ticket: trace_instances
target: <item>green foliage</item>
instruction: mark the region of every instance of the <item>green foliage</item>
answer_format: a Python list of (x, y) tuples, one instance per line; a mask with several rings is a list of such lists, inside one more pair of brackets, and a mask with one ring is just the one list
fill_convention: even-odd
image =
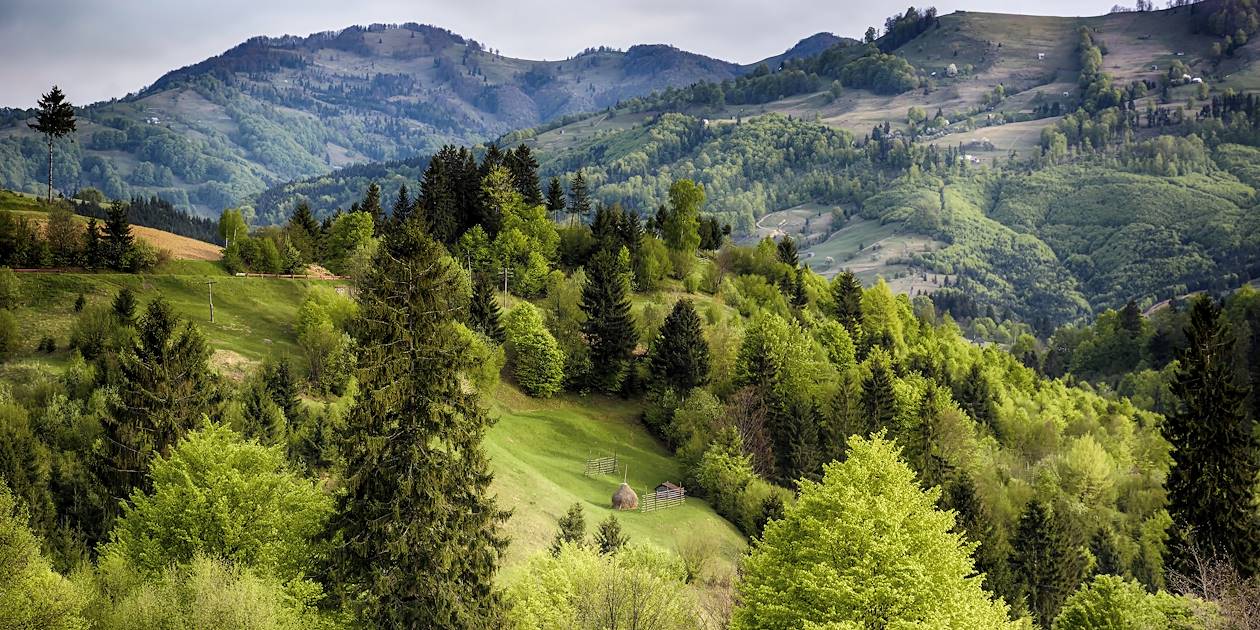
[(1051, 513), (1042, 503), (1034, 501), (1024, 511), (1012, 541), (1011, 568), (1014, 580), (1032, 617), (1043, 627), (1048, 627), (1058, 615), (1065, 601), (1085, 577), (1086, 558), (1079, 534), (1067, 515), (1060, 513)]
[(488, 491), (492, 476), (481, 442), (492, 421), (460, 378), (473, 359), (454, 327), (456, 313), (467, 306), (468, 292), (457, 266), (415, 221), (406, 221), (387, 232), (379, 255), (359, 286), (362, 314), (353, 327), (363, 356), (359, 373), (362, 389), (337, 440), (345, 462), (345, 492), (339, 496), (329, 531), (333, 546), (328, 580), (338, 594), (355, 609), (362, 623), (383, 626), (486, 626), (499, 617), (501, 604), (492, 582), (507, 541), (498, 530), (509, 514), (499, 509)]
[(539, 310), (530, 303), (521, 303), (508, 312), (504, 320), (510, 361), (516, 381), (522, 389), (532, 396), (544, 398), (552, 396), (559, 391), (565, 375), (564, 356), (551, 333), (544, 327)]
[(678, 300), (665, 320), (659, 335), (653, 342), (649, 360), (653, 379), (661, 386), (672, 387), (684, 392), (708, 383), (710, 364), (709, 347), (704, 338), (700, 319), (691, 300)]
[(591, 364), (599, 367), (592, 372), (592, 384), (606, 392), (616, 392), (621, 385), (638, 338), (630, 312), (629, 288), (625, 270), (610, 250), (602, 249), (590, 259), (586, 269), (587, 280), (582, 290), (581, 307), (586, 316), (582, 331), (589, 346)]
[(152, 491), (133, 494), (112, 532), (110, 543), (103, 548), (103, 555), (116, 556), (134, 570), (156, 576), (169, 567), (186, 565), (199, 557), (220, 558), (236, 566), (246, 567), (285, 582), (311, 575), (324, 553), (312, 540), (320, 534), (332, 510), (332, 498), (314, 484), (288, 469), (283, 449), (244, 441), (242, 437), (227, 427), (212, 424), (186, 435), (168, 456), (155, 459), (151, 467)]
[(744, 578), (737, 587), (743, 603), (735, 612), (733, 628), (793, 628), (808, 624), (866, 626), (925, 625), (944, 628), (1011, 627), (1004, 604), (991, 599), (973, 574), (972, 546), (952, 531), (954, 515), (934, 509), (939, 490), (925, 492), (916, 485), (913, 472), (899, 460), (895, 446), (880, 437), (871, 440), (850, 438), (848, 460), (827, 465), (821, 484), (802, 480), (797, 501), (787, 508), (783, 520), (771, 521), (745, 563)]
[(558, 530), (550, 548), (552, 556), (559, 556), (566, 546), (584, 546), (586, 542), (586, 526), (581, 503), (574, 503), (565, 515), (559, 519)]
[(1143, 589), (1138, 583), (1111, 575), (1099, 575), (1068, 598), (1053, 625), (1054, 630), (1190, 630), (1207, 627), (1194, 616), (1194, 601), (1162, 592), (1152, 594)]
[(89, 626), (82, 616), (86, 603), (82, 593), (67, 580), (52, 570), (48, 561), (40, 554), (40, 542), (27, 527), (27, 512), (1, 479), (0, 482), (0, 617), (7, 628), (38, 628), (52, 630), (83, 630)]
[(666, 221), (662, 227), (662, 233), (665, 243), (671, 250), (688, 254), (694, 253), (700, 244), (699, 229), (700, 211), (705, 201), (705, 194), (703, 186), (689, 180), (683, 179), (674, 182), (669, 189), (670, 206)]
[(623, 533), (620, 522), (613, 513), (600, 523), (593, 537), (593, 543), (602, 555), (612, 555), (617, 553), (629, 543), (629, 537)]
[(557, 555), (540, 554), (531, 559), (522, 576), (509, 587), (508, 598), (512, 605), (508, 616), (512, 626), (516, 628), (558, 630), (564, 629), (593, 630), (608, 628), (634, 628), (668, 630), (696, 630), (701, 627), (699, 621), (700, 609), (694, 595), (685, 586), (685, 572), (676, 557), (669, 553), (645, 547), (628, 547), (620, 553), (607, 555), (587, 546), (564, 545)]
[(352, 212), (337, 217), (330, 228), (325, 247), (325, 254), (329, 270), (339, 274), (349, 274), (363, 271), (375, 252), (376, 241), (373, 237), (374, 227), (372, 216), (364, 212)]

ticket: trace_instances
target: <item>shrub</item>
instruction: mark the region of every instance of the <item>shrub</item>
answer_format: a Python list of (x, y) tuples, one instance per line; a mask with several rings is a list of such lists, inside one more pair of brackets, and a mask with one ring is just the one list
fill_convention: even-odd
[(544, 398), (552, 396), (560, 390), (564, 377), (564, 356), (554, 338), (544, 326), (538, 309), (531, 304), (523, 303), (510, 310), (504, 319), (509, 356), (517, 383), (528, 395)]

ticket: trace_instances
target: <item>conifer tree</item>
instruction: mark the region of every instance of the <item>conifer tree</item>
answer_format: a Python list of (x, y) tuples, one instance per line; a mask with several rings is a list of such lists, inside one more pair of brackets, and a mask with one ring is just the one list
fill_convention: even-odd
[(531, 207), (543, 204), (543, 198), (540, 186), (538, 173), (539, 165), (528, 146), (522, 143), (514, 150), (508, 153), (505, 162), (512, 176), (516, 188), (525, 204)]
[(988, 378), (983, 371), (981, 361), (973, 363), (967, 376), (958, 386), (956, 397), (964, 410), (976, 421), (995, 430), (997, 429), (996, 423), (997, 413), (995, 394)]
[(489, 491), (492, 475), (481, 442), (491, 422), (474, 392), (467, 389), (461, 374), (472, 368), (464, 339), (453, 326), (469, 299), (459, 290), (458, 267), (444, 255), (444, 249), (413, 220), (388, 230), (375, 260), (359, 287), (361, 314), (352, 327), (361, 350), (359, 376), (362, 388), (338, 440), (345, 461), (344, 488), (330, 524), (331, 564), (327, 575), (331, 588), (353, 607), (364, 625), (386, 628), (473, 628), (497, 626), (501, 610), (500, 596), (494, 589), (494, 575), (507, 543), (499, 528), (509, 514), (499, 509)]
[(490, 276), (486, 274), (479, 274), (474, 284), (474, 290), (470, 307), (470, 321), (472, 328), (498, 343), (502, 344), (507, 336), (500, 320), (501, 310), (496, 298), (494, 284)]
[(797, 309), (802, 309), (808, 305), (808, 296), (805, 290), (805, 275), (809, 271), (805, 268), (797, 268), (793, 274), (792, 289), (790, 296), (792, 306)]
[(779, 261), (790, 266), (794, 269), (799, 266), (799, 256), (797, 247), (795, 241), (789, 236), (784, 236), (777, 245), (777, 256)]
[(300, 251), (303, 262), (313, 262), (321, 258), (320, 238), (323, 232), (319, 223), (315, 219), (307, 202), (303, 200), (298, 203), (286, 227), (291, 243)]
[(1129, 300), (1120, 313), (1120, 327), (1132, 338), (1136, 338), (1141, 334), (1143, 325), (1143, 317), (1141, 312), (1134, 300)]
[(99, 268), (102, 262), (102, 248), (100, 232), (96, 218), (89, 218), (87, 224), (85, 231), (84, 244), (84, 261), (85, 267), (89, 270), (95, 270)]
[(124, 286), (115, 297), (112, 303), (112, 311), (116, 319), (123, 325), (132, 325), (134, 321), (136, 306), (136, 300), (134, 292), (130, 287)]
[(264, 379), (267, 392), (271, 399), (284, 414), (285, 418), (292, 422), (296, 420), (301, 412), (299, 393), (299, 385), (290, 361), (286, 357), (281, 357), (267, 367)]
[(860, 330), (862, 321), (862, 285), (855, 275), (846, 269), (838, 274), (832, 282), (831, 289), (833, 300), (835, 304), (835, 317), (852, 334)]
[(591, 209), (591, 202), (587, 185), (586, 180), (581, 170), (577, 171), (570, 185), (569, 200), (567, 207), (568, 214), (570, 215), (570, 224), (575, 223), (583, 217), (590, 213)]
[(1173, 446), (1174, 465), (1168, 477), (1169, 512), (1173, 519), (1173, 537), (1168, 548), (1173, 570), (1191, 572), (1191, 544), (1208, 555), (1223, 555), (1246, 576), (1260, 571), (1260, 522), (1255, 511), (1255, 492), (1260, 452), (1253, 423), (1241, 409), (1247, 393), (1234, 383), (1233, 339), (1217, 305), (1211, 298), (1201, 297), (1194, 302), (1186, 332), (1187, 343), (1170, 387), (1176, 399), (1174, 409), (1163, 425), (1165, 436)]
[(1085, 577), (1085, 558), (1081, 550), (1082, 545), (1067, 519), (1060, 515), (1053, 515), (1040, 501), (1032, 501), (1020, 518), (1012, 544), (1013, 552), (1010, 561), (1013, 582), (1034, 620), (1043, 627), (1049, 627), (1067, 598)]
[(1010, 604), (1018, 603), (1018, 594), (1013, 592), (1009, 565), (1007, 561), (1008, 550), (1003, 532), (988, 506), (978, 492), (974, 482), (969, 474), (962, 472), (949, 484), (947, 492), (943, 498), (944, 507), (956, 511), (956, 529), (961, 532), (970, 540), (978, 545), (973, 555), (977, 572), (983, 573), (986, 590), (1002, 597)]
[(619, 263), (617, 255), (606, 249), (602, 249), (591, 258), (586, 269), (587, 279), (582, 291), (581, 307), (587, 318), (581, 327), (590, 348), (591, 364), (601, 368), (593, 373), (594, 385), (605, 391), (614, 391), (620, 386), (632, 353), (637, 343), (637, 333), (631, 313), (631, 304), (627, 296), (628, 288), (624, 270)]
[(133, 238), (128, 217), (128, 208), (122, 201), (115, 201), (108, 210), (104, 227), (106, 243), (104, 259), (106, 265), (115, 270), (123, 270), (126, 264), (127, 257), (133, 246)]
[(559, 519), (557, 532), (550, 547), (550, 551), (553, 556), (558, 556), (564, 543), (580, 545), (585, 544), (586, 534), (586, 527), (582, 504), (575, 502), (569, 509), (565, 515)]
[(653, 345), (650, 361), (653, 380), (660, 385), (674, 388), (678, 391), (685, 393), (708, 382), (710, 366), (710, 353), (708, 345), (704, 337), (700, 319), (691, 300), (684, 299), (676, 302), (670, 314), (666, 317), (658, 337)]
[(433, 237), (441, 242), (450, 243), (459, 235), (461, 224), (461, 214), (460, 201), (466, 198), (479, 198), (480, 193), (478, 185), (478, 190), (464, 190), (463, 169), (467, 167), (462, 156), (456, 152), (453, 146), (447, 145), (442, 148), (430, 161), (422, 177), (419, 194), (416, 204), (421, 213), (424, 223)]
[(37, 103), (38, 107), (36, 122), (27, 124), (30, 128), (45, 136), (48, 148), (48, 163), (47, 200), (50, 205), (52, 201), (51, 194), (53, 180), (53, 151), (55, 140), (74, 132), (76, 128), (76, 123), (73, 106), (67, 101), (64, 94), (55, 84), (49, 93), (43, 94)]
[(867, 433), (873, 433), (885, 428), (891, 427), (895, 420), (897, 411), (895, 394), (893, 388), (893, 376), (886, 353), (881, 350), (874, 353), (869, 361), (870, 374), (862, 381), (862, 404), (868, 422)]
[[(409, 189), (404, 182), (400, 187), (391, 210), (390, 220), (399, 223), (406, 221), (410, 216), (412, 209), (412, 202)], [(378, 236), (383, 230), (383, 226), (378, 225), (377, 230)]]
[(104, 422), (105, 446), (105, 483), (111, 495), (118, 500), (128, 497), (134, 487), (148, 489), (147, 468), (152, 456), (166, 453), (205, 413), (213, 399), (213, 379), (208, 366), (210, 352), (202, 335), (189, 323), (180, 320), (169, 303), (159, 297), (148, 304), (137, 325), (136, 339), (120, 355), (118, 396)]
[(614, 555), (630, 542), (628, 536), (623, 533), (620, 523), (614, 514), (610, 514), (606, 519), (600, 523), (594, 537), (595, 544), (601, 555)]
[(86, 305), (86, 299), (83, 293), (79, 293), (77, 296), (73, 306), (74, 312), (81, 313)]
[(559, 178), (553, 176), (549, 182), (546, 198), (546, 207), (548, 211), (552, 216), (554, 221), (559, 222), (559, 213), (566, 207), (563, 189)]
[(368, 213), (373, 218), (373, 224), (378, 230), (384, 219), (384, 213), (381, 200), (381, 190), (378, 184), (373, 181), (369, 185), (366, 191), (365, 196), (359, 206), (360, 211)]

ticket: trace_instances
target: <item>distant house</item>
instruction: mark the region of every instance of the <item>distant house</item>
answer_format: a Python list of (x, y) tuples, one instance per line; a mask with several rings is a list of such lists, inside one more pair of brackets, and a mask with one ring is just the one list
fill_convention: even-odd
[(681, 497), (685, 495), (685, 489), (671, 482), (667, 481), (658, 485), (654, 490), (658, 497), (664, 498), (669, 497)]
[(1046, 55), (1045, 53), (1038, 53), (1038, 60), (1040, 61), (1045, 59)]
[(1191, 82), (1195, 84), (1201, 84), (1204, 82), (1202, 78), (1198, 77), (1191, 78)]

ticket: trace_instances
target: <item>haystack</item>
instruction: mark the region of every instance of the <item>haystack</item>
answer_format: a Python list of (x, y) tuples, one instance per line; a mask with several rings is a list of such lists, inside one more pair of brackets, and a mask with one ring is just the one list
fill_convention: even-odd
[(619, 488), (612, 496), (612, 508), (616, 510), (633, 510), (638, 508), (639, 503), (638, 496), (627, 483), (622, 483)]

